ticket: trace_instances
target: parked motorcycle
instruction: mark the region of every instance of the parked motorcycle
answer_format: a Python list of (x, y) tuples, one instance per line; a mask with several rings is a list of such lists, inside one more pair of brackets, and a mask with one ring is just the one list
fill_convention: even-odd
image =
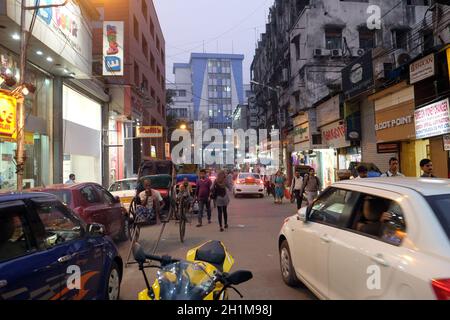
[[(142, 271), (147, 288), (139, 293), (138, 300), (228, 300), (228, 289), (233, 289), (243, 299), (242, 295), (234, 286), (250, 280), (253, 276), (251, 272), (243, 270), (229, 273), (235, 261), (222, 242), (218, 241), (209, 241), (199, 246), (188, 251), (186, 260), (173, 259), (171, 256), (158, 256), (145, 253), (141, 246), (137, 242), (133, 248), (133, 254), (139, 266), (139, 270)], [(158, 268), (157, 276), (152, 286), (151, 286), (144, 270), (149, 268)], [(159, 262), (159, 265), (152, 265), (151, 261)]]

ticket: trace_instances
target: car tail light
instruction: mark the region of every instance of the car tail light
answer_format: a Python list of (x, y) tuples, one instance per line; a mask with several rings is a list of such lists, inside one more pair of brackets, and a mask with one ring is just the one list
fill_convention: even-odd
[(440, 300), (450, 300), (450, 279), (441, 279), (437, 280), (432, 280), (432, 286), (435, 293), (437, 299)]

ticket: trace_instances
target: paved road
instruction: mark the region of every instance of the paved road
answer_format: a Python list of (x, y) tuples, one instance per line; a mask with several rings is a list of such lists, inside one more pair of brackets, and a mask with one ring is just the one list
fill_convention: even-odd
[[(296, 212), (293, 204), (274, 205), (272, 198), (261, 199), (257, 198), (245, 198), (233, 199), (229, 207), (229, 229), (223, 233), (219, 232), (216, 209), (213, 213), (213, 223), (199, 228), (195, 228), (196, 220), (187, 225), (185, 244), (179, 242), (178, 227), (174, 221), (167, 225), (156, 254), (168, 254), (174, 257), (184, 258), (188, 250), (208, 240), (222, 240), (235, 259), (235, 264), (232, 270), (247, 269), (253, 272), (254, 278), (247, 283), (240, 285), (239, 288), (245, 299), (315, 299), (310, 290), (299, 288), (291, 288), (285, 285), (281, 278), (279, 267), (279, 260), (277, 242), (278, 233), (285, 218)], [(125, 271), (121, 289), (121, 299), (136, 299), (138, 294), (145, 286), (143, 278), (136, 265), (130, 265)], [(141, 230), (141, 237), (140, 242), (150, 253), (158, 236), (160, 227), (152, 226)], [(120, 245), (120, 252), (125, 260), (129, 242)], [(148, 271), (150, 282), (154, 280), (154, 271)], [(234, 292), (230, 292), (232, 300), (239, 298)]]

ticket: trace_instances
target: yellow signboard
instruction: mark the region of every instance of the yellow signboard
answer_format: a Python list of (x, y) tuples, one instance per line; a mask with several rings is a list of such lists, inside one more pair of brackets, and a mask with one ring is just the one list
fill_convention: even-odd
[(446, 51), (447, 55), (447, 61), (449, 76), (449, 80), (450, 78), (450, 49), (449, 47)]
[(9, 137), (13, 137), (16, 132), (17, 119), (16, 118), (16, 106), (17, 102), (15, 98), (0, 92), (0, 135)]

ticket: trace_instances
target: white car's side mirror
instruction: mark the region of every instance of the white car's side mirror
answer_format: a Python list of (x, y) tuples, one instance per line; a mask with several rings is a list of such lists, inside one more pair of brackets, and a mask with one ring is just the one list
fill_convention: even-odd
[(304, 208), (299, 209), (297, 213), (297, 218), (298, 220), (303, 222), (306, 223), (307, 221), (307, 207), (302, 207)]

